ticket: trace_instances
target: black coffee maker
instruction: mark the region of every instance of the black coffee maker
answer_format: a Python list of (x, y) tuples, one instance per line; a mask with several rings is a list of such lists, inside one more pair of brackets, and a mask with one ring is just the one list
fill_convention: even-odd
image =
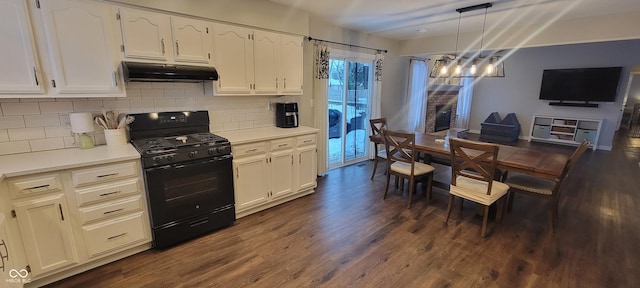
[(286, 102), (288, 103), (276, 103), (276, 126), (283, 128), (291, 128), (298, 127), (298, 107), (297, 103), (293, 102), (292, 103)]

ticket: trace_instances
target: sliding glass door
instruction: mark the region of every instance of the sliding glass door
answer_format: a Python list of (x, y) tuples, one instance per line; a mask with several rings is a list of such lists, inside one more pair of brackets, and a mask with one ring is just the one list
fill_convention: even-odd
[(329, 74), (328, 117), (328, 168), (332, 169), (367, 159), (368, 139), (368, 125), (370, 100), (372, 61), (336, 56), (331, 55)]

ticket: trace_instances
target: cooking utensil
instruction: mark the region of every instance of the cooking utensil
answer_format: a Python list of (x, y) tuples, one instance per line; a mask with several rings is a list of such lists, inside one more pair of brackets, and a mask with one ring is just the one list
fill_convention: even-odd
[(112, 111), (108, 111), (106, 114), (106, 122), (110, 130), (111, 129), (116, 129), (118, 125), (117, 121), (116, 123), (116, 118), (114, 112)]
[(107, 124), (104, 119), (99, 116), (97, 116), (96, 118), (95, 116), (95, 121), (97, 125), (98, 125), (104, 129), (109, 129)]

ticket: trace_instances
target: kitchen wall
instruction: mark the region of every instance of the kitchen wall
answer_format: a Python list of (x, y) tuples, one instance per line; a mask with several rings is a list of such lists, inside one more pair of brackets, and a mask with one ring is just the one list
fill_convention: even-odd
[[(202, 83), (140, 83), (132, 82), (127, 84), (127, 98), (80, 98), (0, 99), (0, 155), (76, 147), (67, 115), (71, 112), (92, 112), (98, 115), (103, 107), (107, 110), (114, 110), (121, 113), (132, 113), (170, 111), (209, 110), (212, 132), (262, 127), (275, 125), (275, 107), (269, 103), (292, 101), (298, 101), (295, 96), (250, 96), (218, 97), (205, 94)], [(91, 135), (98, 145), (106, 143), (101, 129), (95, 126), (95, 130)]]
[[(640, 65), (640, 40), (626, 40), (619, 41), (526, 48), (517, 50), (505, 60), (505, 68), (506, 78), (491, 78), (479, 79), (474, 87), (470, 119), (470, 130), (480, 131), (480, 123), (492, 112), (498, 112), (502, 115), (512, 112), (516, 113), (521, 126), (521, 137), (527, 137), (530, 132), (533, 114), (563, 115), (590, 118), (602, 118), (603, 122), (598, 145), (602, 149), (611, 149), (614, 134), (617, 129), (621, 116), (622, 102), (627, 89), (631, 68)], [(542, 73), (544, 69), (603, 67), (620, 65), (623, 69), (615, 102), (600, 102), (599, 108), (548, 106), (549, 101), (538, 100), (539, 96)]]

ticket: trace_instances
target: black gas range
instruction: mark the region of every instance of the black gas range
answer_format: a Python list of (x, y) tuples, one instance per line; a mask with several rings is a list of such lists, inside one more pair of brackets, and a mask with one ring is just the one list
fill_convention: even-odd
[(235, 217), (231, 146), (228, 140), (209, 132), (209, 120), (208, 111), (183, 111), (179, 112), (167, 112), (132, 114), (136, 119), (129, 126), (132, 145), (141, 153), (155, 248), (163, 248), (233, 224)]
[(187, 161), (231, 154), (231, 148), (228, 140), (217, 135), (206, 132), (192, 134), (171, 136), (148, 138), (133, 140), (134, 147), (141, 153), (143, 162), (143, 167), (146, 168)]

